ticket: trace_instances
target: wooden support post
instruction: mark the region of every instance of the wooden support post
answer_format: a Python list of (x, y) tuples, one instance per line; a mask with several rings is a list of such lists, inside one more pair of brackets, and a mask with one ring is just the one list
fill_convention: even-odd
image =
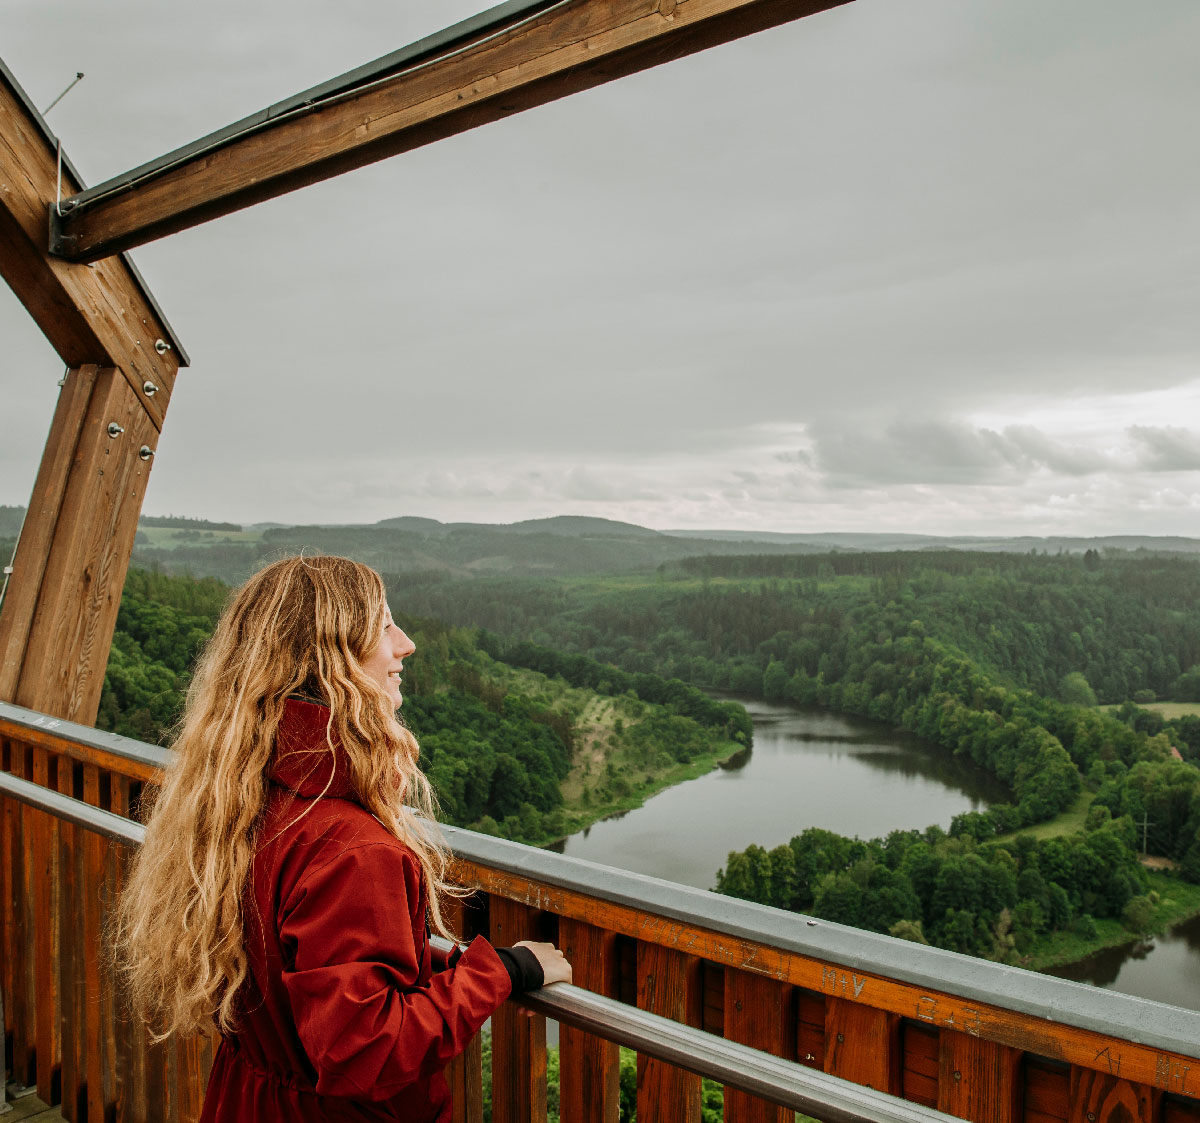
[[(564, 1024), (560, 1029), (560, 1115), (565, 1123), (617, 1123), (620, 1113), (619, 1090), (619, 1050), (618, 1045)], [(618, 986), (617, 934), (579, 921), (564, 919), (559, 923), (559, 945), (572, 966), (575, 984), (599, 994), (616, 998)]]
[(1142, 1084), (1136, 1084), (1116, 1076), (1072, 1065), (1070, 1077), (1070, 1106), (1069, 1123), (1151, 1123), (1158, 1118), (1158, 1107), (1162, 1097), (1162, 1091)]
[(978, 1123), (1006, 1123), (1021, 1118), (1020, 1051), (958, 1031), (943, 1028), (940, 1032), (938, 1110)]
[[(544, 1017), (527, 1015), (512, 1003), (504, 1003), (492, 1017), (492, 1098), (494, 1123), (546, 1123), (546, 1026)], [(509, 946), (522, 939), (537, 938), (535, 909), (504, 898), (492, 897), (489, 908), (490, 937), (494, 945)]]
[(898, 1016), (847, 999), (830, 997), (826, 1001), (825, 1058), (824, 1069), (831, 1074), (897, 1096), (901, 1089), (901, 1064)]
[[(637, 946), (638, 1007), (692, 1026), (698, 1026), (702, 1019), (701, 970), (700, 960), (669, 948), (640, 941)], [(639, 1123), (699, 1123), (701, 1083), (700, 1077), (660, 1061), (639, 1054), (637, 1062), (637, 1116)]]
[(14, 570), (0, 620), (0, 698), (89, 725), (98, 709), (110, 642), (151, 462), (141, 458), (140, 448), (156, 446), (157, 431), (124, 377), (114, 368), (87, 367), (69, 372), (56, 413), (15, 560)]
[[(87, 1037), (78, 1031), (83, 1023), (84, 1001), (84, 978), (82, 966), (82, 917), (85, 899), (81, 865), (84, 830), (69, 823), (60, 822), (58, 863), (60, 936), (58, 989), (60, 998), (62, 1051), (61, 1094), (62, 1113), (69, 1123), (86, 1120), (86, 1065)], [(69, 758), (59, 755), (56, 768), (57, 791), (70, 797), (75, 795), (75, 767)]]
[[(724, 973), (724, 1037), (782, 1057), (791, 1058), (796, 1035), (793, 988), (770, 978), (728, 967)], [(724, 1099), (724, 1119), (729, 1123), (792, 1123), (795, 1112), (727, 1087)]]

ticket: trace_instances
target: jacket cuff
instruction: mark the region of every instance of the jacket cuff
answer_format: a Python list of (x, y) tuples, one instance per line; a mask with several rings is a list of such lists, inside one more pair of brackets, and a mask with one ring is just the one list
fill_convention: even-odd
[(516, 946), (495, 949), (509, 975), (512, 986), (512, 993), (516, 994), (538, 989), (544, 985), (544, 973), (541, 965), (534, 953), (528, 947)]

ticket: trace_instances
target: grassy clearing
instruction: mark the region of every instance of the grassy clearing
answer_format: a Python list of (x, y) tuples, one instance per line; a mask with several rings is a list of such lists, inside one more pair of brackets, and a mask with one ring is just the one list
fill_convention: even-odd
[(1040, 839), (1045, 839), (1075, 833), (1082, 830), (1091, 804), (1095, 797), (1095, 793), (1087, 790), (1081, 792), (1072, 805), (1054, 818), (1045, 822), (1032, 825), (997, 837), (1001, 841), (1010, 840), (1022, 834), (1028, 834)]
[[(1167, 720), (1189, 716), (1200, 716), (1200, 702), (1154, 702), (1150, 703), (1136, 703), (1138, 708), (1157, 713)], [(1119, 708), (1119, 704), (1109, 704), (1097, 707), (1104, 711), (1113, 711)]]
[[(722, 738), (715, 730), (708, 733), (704, 750), (685, 763), (674, 760), (667, 746), (640, 742), (635, 732), (637, 726), (659, 708), (627, 696), (608, 697), (529, 670), (492, 662), (487, 674), (507, 683), (537, 706), (571, 715), (576, 741), (571, 770), (562, 782), (564, 834), (572, 834), (608, 816), (640, 807), (647, 799), (668, 787), (703, 775), (745, 748), (739, 743)], [(538, 841), (543, 844), (557, 840), (549, 837)]]
[(139, 527), (138, 533), (139, 539), (138, 544), (160, 549), (175, 549), (181, 546), (211, 546), (235, 543), (241, 544), (261, 541), (262, 533), (258, 530), (248, 530), (236, 531), (162, 527)]
[[(1095, 920), (1096, 934), (1094, 938), (1085, 938), (1071, 931), (1052, 933), (1037, 941), (1021, 965), (1033, 970), (1042, 970), (1079, 961), (1102, 949), (1132, 943), (1138, 938), (1117, 919), (1105, 918)], [(1148, 874), (1149, 890), (1158, 894), (1159, 899), (1154, 908), (1151, 932), (1158, 935), (1174, 924), (1200, 913), (1200, 885), (1194, 885), (1166, 872), (1150, 870)]]

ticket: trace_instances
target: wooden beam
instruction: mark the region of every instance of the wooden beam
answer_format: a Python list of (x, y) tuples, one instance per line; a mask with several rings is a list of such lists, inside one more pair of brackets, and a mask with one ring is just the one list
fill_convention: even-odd
[[(116, 614), (154, 452), (178, 369), (187, 358), (129, 260), (117, 256), (90, 267), (51, 259), (45, 249), (47, 212), (56, 197), (60, 158), (52, 135), (9, 71), (0, 64), (0, 271), (68, 366), (30, 503), (0, 617), (0, 698), (89, 725), (95, 720)], [(80, 186), (68, 160), (61, 160), (64, 188)]]
[[(46, 252), (48, 212), (58, 190), (58, 159), (54, 142), (33, 106), (7, 69), (0, 63), (0, 273), (68, 367), (96, 366), (120, 368), (159, 430), (178, 367), (187, 362), (172, 331), (132, 264), (125, 257), (114, 257), (90, 268), (53, 258)], [(62, 188), (64, 195), (82, 188), (66, 158), (62, 168)], [(160, 338), (171, 349), (160, 354), (155, 345)], [(159, 389), (151, 395), (142, 390), (147, 381)]]
[(840, 5), (849, 0), (563, 0), (553, 3), (522, 6), (509, 26), (498, 29), (487, 24), (465, 44), (449, 30), (442, 38), (449, 49), (431, 58), (416, 53), (412, 65), (393, 74), (396, 57), (281, 104), (66, 202), (66, 217), (54, 220), (52, 251), (71, 261), (92, 261), (356, 168), (536, 106), (770, 27)]

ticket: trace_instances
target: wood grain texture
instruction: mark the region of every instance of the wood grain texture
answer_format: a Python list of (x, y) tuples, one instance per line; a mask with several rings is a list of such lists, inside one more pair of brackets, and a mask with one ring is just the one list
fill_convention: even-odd
[[(58, 823), (59, 976), (58, 987), (60, 998), (60, 1035), (62, 1044), (61, 1091), (61, 1112), (70, 1123), (86, 1119), (86, 1037), (81, 1031), (84, 1006), (84, 975), (82, 963), (82, 918), (83, 902), (82, 837), (85, 832), (70, 823)], [(69, 759), (60, 757), (56, 763), (57, 791), (71, 797), (75, 796), (74, 767)]]
[(1152, 1123), (1156, 1120), (1162, 1092), (1141, 1084), (1135, 1084), (1114, 1075), (1073, 1067), (1070, 1074), (1069, 1123)]
[(1021, 1118), (1020, 1054), (1017, 1050), (960, 1032), (943, 1028), (940, 1032), (938, 1109), (974, 1123), (1004, 1123)]
[(0, 717), (0, 737), (10, 737), (21, 740), (27, 746), (46, 749), (72, 761), (140, 782), (157, 781), (161, 775), (161, 771), (157, 766), (126, 758), (99, 748), (64, 739), (61, 735), (54, 734), (52, 725), (48, 728), (38, 727), (30, 728)]
[[(546, 1123), (546, 1026), (544, 1017), (528, 1015), (507, 1001), (496, 1012), (492, 1020), (493, 1044), (492, 1055), (493, 1123)], [(489, 906), (490, 939), (495, 946), (510, 946), (521, 939), (538, 939), (536, 910), (505, 899), (493, 899)]]
[(630, 0), (578, 0), (573, 4), (551, 9), (511, 29), (483, 34), (475, 45), (459, 44), (451, 55), (377, 82), (299, 115), (279, 114), (270, 125), (190, 158), (182, 157), (168, 170), (68, 213), (61, 230), (71, 242), (59, 251), (74, 261), (90, 261), (396, 154), (674, 59), (833, 7), (846, 0)]
[[(31, 809), (27, 817), (30, 832), (28, 878), (26, 883), (32, 903), (34, 974), (34, 1008), (36, 1031), (36, 1080), (39, 1098), (50, 1104), (60, 1103), (61, 1053), (61, 1008), (59, 990), (59, 927), (58, 864), (59, 822), (53, 816)], [(36, 748), (32, 753), (31, 780), (49, 789), (56, 786), (51, 770), (51, 754)]]
[[(483, 1123), (482, 1037), (477, 1033), (460, 1055), (454, 1058), (444, 1071), (452, 1101), (451, 1123)], [(469, 942), (468, 932), (472, 926), (471, 910), (462, 898), (451, 898), (441, 903), (444, 920), (462, 943)]]
[[(560, 1116), (564, 1123), (617, 1123), (620, 1113), (619, 1090), (619, 1050), (616, 1044), (563, 1024), (560, 1028)], [(615, 934), (568, 918), (559, 923), (559, 947), (572, 965), (575, 984), (602, 995), (616, 997), (618, 989), (618, 960)]]
[(904, 1020), (901, 1031), (903, 1066), (901, 1094), (903, 1098), (930, 1107), (936, 1107), (939, 1064), (939, 1036), (937, 1031), (910, 1021)]
[[(637, 1007), (697, 1027), (702, 1019), (703, 1006), (700, 962), (695, 957), (651, 943), (639, 943), (637, 950)], [(701, 1077), (639, 1053), (637, 1060), (637, 1116), (639, 1123), (700, 1123)]]
[(900, 1019), (896, 1014), (855, 1003), (842, 998), (830, 998), (826, 1000), (825, 1055), (825, 1072), (898, 1096), (902, 1088), (900, 1036)]
[[(794, 1059), (795, 1031), (794, 987), (733, 968), (724, 970), (724, 1035), (726, 1039), (751, 1046), (780, 1057)], [(725, 1088), (724, 1117), (727, 1123), (793, 1123), (794, 1112), (732, 1088)]]
[[(159, 431), (179, 365), (179, 357), (174, 350), (158, 355), (154, 342), (160, 338), (169, 341), (170, 333), (127, 262), (116, 256), (88, 268), (49, 257), (47, 232), (48, 210), (57, 193), (57, 153), (6, 79), (0, 74), (0, 273), (69, 368), (93, 364), (121, 369)], [(63, 190), (66, 195), (81, 189), (64, 166)], [(141, 389), (147, 380), (160, 388), (152, 397)]]
[[(13, 702), (49, 714), (90, 725), (97, 712), (111, 637), (151, 464), (139, 458), (141, 444), (155, 445), (157, 433), (126, 382), (115, 369), (98, 370), (79, 430), (57, 516), (45, 554), (44, 569), (21, 659)], [(107, 431), (111, 421), (123, 426), (125, 432), (114, 438)], [(24, 535), (17, 552), (19, 562), (26, 547)]]

